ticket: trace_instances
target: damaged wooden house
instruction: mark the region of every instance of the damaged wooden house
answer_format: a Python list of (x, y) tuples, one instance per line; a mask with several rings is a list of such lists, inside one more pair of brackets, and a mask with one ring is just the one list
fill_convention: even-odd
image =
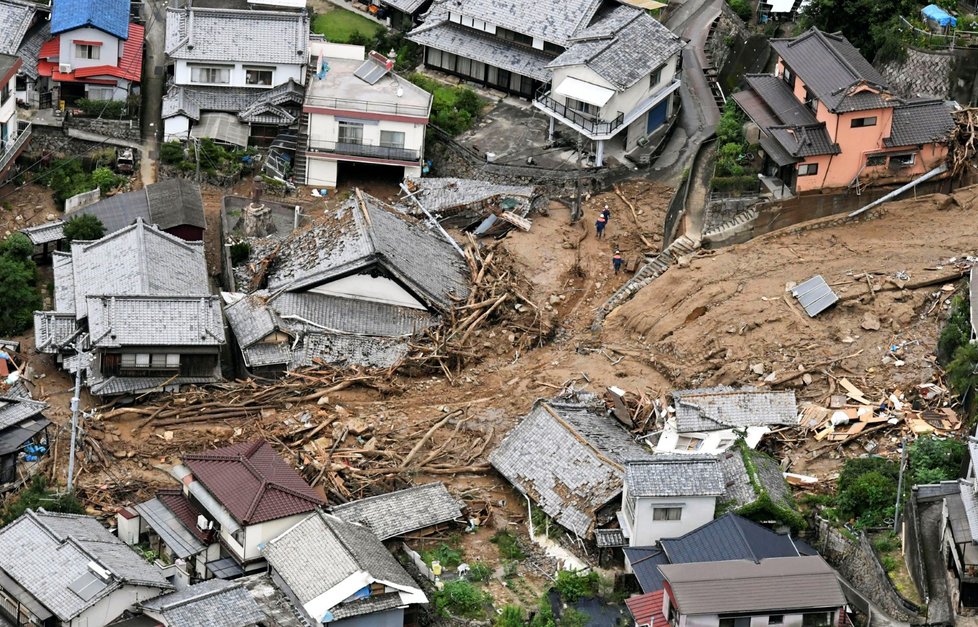
[(40, 459), (48, 452), (49, 444), (47, 429), (51, 422), (42, 414), (48, 407), (47, 403), (37, 401), (12, 394), (8, 392), (0, 396), (0, 494), (22, 485), (37, 471)]
[(741, 437), (749, 448), (756, 448), (762, 437), (774, 428), (799, 425), (799, 418), (794, 391), (777, 391), (752, 387), (737, 388), (718, 387), (712, 388), (672, 391), (673, 411), (669, 412), (655, 446), (656, 453), (687, 452), (718, 454), (728, 449)]
[(176, 390), (185, 385), (210, 383), (221, 379), (220, 350), (226, 341), (219, 297), (211, 295), (203, 242), (187, 242), (137, 218), (134, 224), (95, 241), (73, 241), (70, 252), (53, 253), (54, 310), (34, 312), (35, 345), (38, 352), (56, 355), (58, 363), (71, 372), (81, 367), (91, 394), (102, 397), (130, 396), (153, 390)]
[(425, 535), (449, 527), (453, 522), (462, 520), (462, 512), (458, 501), (450, 494), (443, 483), (435, 482), (353, 501), (332, 507), (331, 513), (344, 521), (361, 525), (367, 528), (383, 542), (409, 534)]
[(620, 508), (627, 459), (651, 459), (651, 451), (633, 441), (632, 437), (607, 416), (602, 402), (592, 396), (579, 395), (576, 399), (559, 399), (536, 402), (529, 414), (514, 427), (490, 456), (490, 464), (523, 495), (542, 509), (549, 517), (581, 539), (593, 539), (597, 530), (616, 521), (616, 513)]
[(430, 213), (446, 228), (457, 228), (480, 236), (501, 236), (513, 228), (528, 229), (530, 222), (527, 216), (533, 208), (546, 204), (546, 199), (531, 186), (507, 185), (471, 179), (426, 177), (406, 177), (402, 189), (408, 193), (404, 203), (410, 213), (421, 218), (423, 214), (422, 208)]
[(267, 376), (318, 363), (389, 368), (405, 357), (410, 340), (443, 322), (458, 301), (467, 298), (471, 274), (461, 254), (446, 237), (372, 197), (358, 192), (338, 210), (330, 211), (311, 224), (298, 228), (284, 239), (250, 238), (254, 258), (262, 260), (252, 265), (252, 293), (224, 293), (226, 316), (246, 372)]
[(299, 522), (325, 502), (265, 441), (251, 441), (199, 453), (184, 455), (182, 462), (170, 471), (180, 483), (179, 487), (157, 491), (156, 497), (130, 508), (123, 508), (117, 515), (119, 537), (132, 546), (146, 539), (166, 563), (175, 564), (182, 560), (181, 572), (175, 574), (187, 583), (214, 578), (231, 579), (266, 568), (260, 547)]

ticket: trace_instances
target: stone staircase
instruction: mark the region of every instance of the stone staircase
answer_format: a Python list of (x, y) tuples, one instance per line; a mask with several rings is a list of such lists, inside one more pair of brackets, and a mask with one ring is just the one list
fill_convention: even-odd
[(600, 326), (604, 319), (609, 313), (632, 297), (638, 291), (661, 275), (680, 257), (694, 253), (700, 246), (700, 242), (691, 238), (686, 235), (682, 235), (671, 243), (658, 255), (647, 257), (644, 265), (636, 272), (634, 276), (613, 294), (598, 310), (595, 321), (595, 327)]
[(293, 168), (293, 176), (297, 184), (306, 184), (306, 164), (307, 160), (306, 153), (306, 147), (308, 143), (309, 113), (300, 113), (300, 121), (296, 144), (297, 145)]
[(716, 226), (712, 227), (703, 233), (702, 239), (706, 240), (708, 238), (723, 234), (728, 231), (736, 229), (747, 223), (752, 222), (758, 217), (758, 212), (754, 207), (750, 207), (739, 213), (730, 219)]

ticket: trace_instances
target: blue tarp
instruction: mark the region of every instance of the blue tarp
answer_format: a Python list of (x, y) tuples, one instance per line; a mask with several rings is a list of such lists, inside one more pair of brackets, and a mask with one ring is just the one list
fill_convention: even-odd
[(923, 8), (921, 12), (924, 17), (929, 20), (935, 22), (942, 27), (948, 27), (946, 26), (956, 27), (957, 22), (956, 18), (952, 16), (943, 9), (933, 4), (931, 4)]

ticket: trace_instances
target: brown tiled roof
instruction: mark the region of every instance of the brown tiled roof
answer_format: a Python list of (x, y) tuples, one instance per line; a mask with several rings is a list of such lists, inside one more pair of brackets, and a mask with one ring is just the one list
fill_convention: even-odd
[(264, 440), (241, 443), (207, 452), (185, 455), (183, 460), (194, 476), (231, 514), (243, 526), (286, 517), (310, 511), (325, 503), (288, 464)]
[(202, 542), (209, 543), (212, 539), (212, 531), (203, 531), (197, 527), (198, 516), (203, 514), (203, 510), (188, 500), (180, 489), (164, 489), (157, 492), (157, 499), (178, 518), (187, 530)]

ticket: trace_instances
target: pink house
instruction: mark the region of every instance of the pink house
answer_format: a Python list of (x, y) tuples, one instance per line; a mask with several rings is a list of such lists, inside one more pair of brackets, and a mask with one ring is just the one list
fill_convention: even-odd
[(904, 100), (894, 95), (882, 77), (841, 34), (828, 34), (813, 28), (796, 38), (772, 40), (771, 45), (779, 56), (774, 75), (747, 75), (747, 89), (733, 95), (734, 100), (761, 131), (760, 145), (764, 155), (764, 174), (775, 179), (793, 193), (908, 181), (939, 166), (947, 155), (946, 137), (954, 125), (948, 104), (938, 100)]

